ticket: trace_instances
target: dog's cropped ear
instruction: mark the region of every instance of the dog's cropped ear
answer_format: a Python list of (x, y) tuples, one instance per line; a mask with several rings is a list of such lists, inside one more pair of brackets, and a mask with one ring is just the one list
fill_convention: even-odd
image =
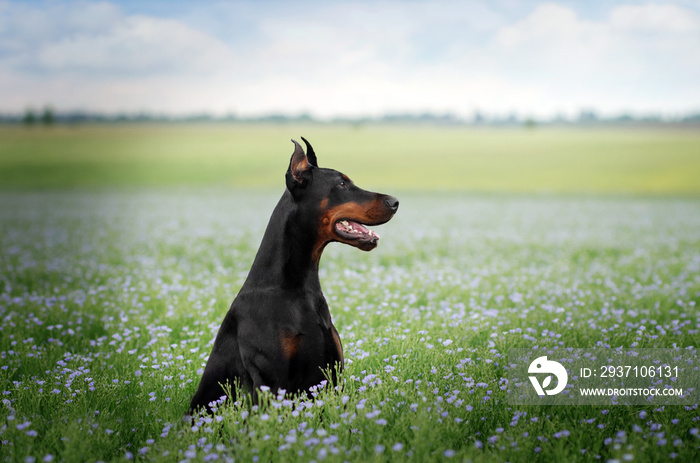
[(303, 137), (301, 137), (307, 148), (307, 152), (306, 152), (308, 160), (313, 166), (318, 167), (317, 158), (313, 149), (310, 143)]
[(311, 165), (307, 156), (298, 142), (292, 139), (292, 141), (295, 145), (295, 150), (291, 158), (288, 170), (286, 176), (286, 181), (288, 189), (292, 191), (298, 186), (306, 186), (310, 180), (310, 171)]

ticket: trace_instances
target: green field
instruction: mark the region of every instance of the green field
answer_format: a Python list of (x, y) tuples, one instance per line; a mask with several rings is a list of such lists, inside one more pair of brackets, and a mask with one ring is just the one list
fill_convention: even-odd
[(221, 185), (239, 187), (277, 187), (294, 147), (288, 139), (304, 136), (313, 144), (320, 157), (320, 163), (349, 173), (358, 184), (385, 188), (417, 190), (440, 189), (475, 191), (699, 194), (700, 188), (700, 131), (661, 129), (475, 129), (460, 127), (384, 127), (223, 125), (193, 125), (89, 126), (38, 128), (10, 127), (0, 128), (0, 185), (7, 187), (36, 188), (74, 186)]
[[(510, 405), (507, 390), (509, 348), (653, 347), (695, 349), (700, 345), (700, 208), (697, 182), (700, 133), (671, 131), (513, 131), (385, 127), (96, 126), (42, 130), (0, 128), (0, 358), (0, 461), (417, 461), (700, 461), (700, 390), (685, 405), (575, 406)], [(376, 229), (382, 237), (379, 247), (368, 254), (340, 244), (329, 245), (321, 261), (321, 281), (345, 349), (346, 367), (339, 389), (321, 388), (314, 400), (265, 397), (260, 406), (230, 405), (193, 425), (182, 421), (222, 317), (245, 278), (271, 212), (283, 189), (282, 177), (292, 151), (291, 136), (305, 135), (315, 146), (320, 164), (341, 169), (358, 183), (398, 196), (402, 204), (394, 220)]]

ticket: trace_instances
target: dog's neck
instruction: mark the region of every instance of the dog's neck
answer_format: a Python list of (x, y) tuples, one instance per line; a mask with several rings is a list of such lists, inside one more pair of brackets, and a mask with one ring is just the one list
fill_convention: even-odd
[(259, 287), (266, 287), (275, 286), (287, 290), (306, 288), (321, 290), (318, 272), (318, 261), (314, 261), (312, 256), (314, 244), (316, 240), (317, 230), (311, 227), (303, 228), (302, 225), (310, 222), (300, 215), (302, 212), (297, 206), (290, 192), (286, 190), (272, 214), (261, 243), (244, 286)]

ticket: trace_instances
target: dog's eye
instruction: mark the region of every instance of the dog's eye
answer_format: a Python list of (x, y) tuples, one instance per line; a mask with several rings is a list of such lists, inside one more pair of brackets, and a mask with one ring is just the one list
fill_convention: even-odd
[(345, 188), (346, 187), (346, 183), (343, 181), (341, 181), (338, 186), (342, 188)]

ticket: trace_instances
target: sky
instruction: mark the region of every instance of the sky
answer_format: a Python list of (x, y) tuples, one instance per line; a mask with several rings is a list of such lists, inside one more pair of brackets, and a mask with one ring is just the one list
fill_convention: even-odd
[(257, 116), (274, 113), (292, 115), (307, 113), (320, 118), (376, 116), (388, 113), (449, 113), (466, 118), (478, 111), (491, 116), (550, 117), (558, 115), (573, 117), (585, 109), (612, 116), (624, 113), (673, 117), (700, 112), (700, 1), (562, 1), (548, 2), (509, 0), (476, 1), (426, 0), (398, 1), (288, 1), (268, 0), (246, 1), (0, 1), (0, 113), (17, 113), (50, 105), (56, 111), (90, 111), (110, 114), (144, 112), (172, 115), (200, 114)]

